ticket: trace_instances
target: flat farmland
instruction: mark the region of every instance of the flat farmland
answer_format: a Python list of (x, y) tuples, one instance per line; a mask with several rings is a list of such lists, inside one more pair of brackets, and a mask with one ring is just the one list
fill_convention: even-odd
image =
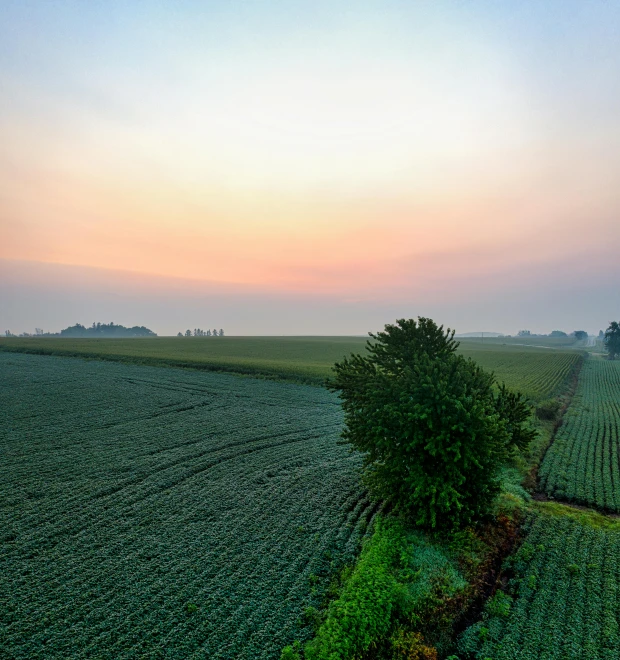
[[(187, 367), (195, 369), (230, 372), (276, 379), (301, 381), (320, 385), (331, 375), (333, 364), (352, 352), (365, 352), (366, 337), (198, 337), (184, 338), (170, 337), (123, 339), (86, 339), (36, 338), (0, 338), (0, 351), (17, 351), (38, 354), (83, 357), (147, 365)], [(467, 340), (461, 340), (460, 352), (480, 363), (484, 368), (494, 371), (498, 379), (534, 400), (546, 398), (558, 393), (582, 358), (582, 354), (576, 350), (518, 346), (493, 340)]]
[(51, 355), (86, 357), (159, 366), (171, 366), (220, 371), (320, 383), (331, 373), (332, 365), (349, 353), (365, 351), (365, 337), (168, 337), (123, 339), (35, 338), (0, 338), (0, 350), (20, 351)]
[(334, 571), (353, 559), (374, 513), (359, 484), (359, 459), (337, 442), (343, 418), (337, 398), (320, 388), (202, 372), (0, 352), (0, 531), (3, 551), (0, 560), (0, 656), (15, 658), (278, 658), (281, 648), (295, 639), (307, 639), (312, 632), (303, 615), (305, 608), (321, 606)]

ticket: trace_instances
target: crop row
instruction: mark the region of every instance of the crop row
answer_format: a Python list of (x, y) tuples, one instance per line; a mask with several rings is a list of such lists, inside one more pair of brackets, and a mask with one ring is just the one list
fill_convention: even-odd
[(582, 369), (576, 394), (553, 443), (546, 454), (539, 473), (541, 489), (554, 498), (595, 506), (609, 511), (620, 512), (620, 362), (589, 359)]
[(464, 632), (459, 641), (458, 657), (462, 660), (481, 660), (485, 658), (496, 660), (545, 660), (587, 658), (591, 660), (615, 660), (620, 657), (620, 533), (616, 528), (594, 527), (567, 516), (532, 514), (526, 526), (526, 538), (519, 551), (506, 562), (505, 570), (512, 576), (505, 591), (500, 591), (487, 603), (482, 619)]
[(337, 398), (317, 388), (212, 374), (17, 354), (0, 354), (2, 372), (0, 418), (0, 532), (4, 544), (0, 564), (0, 656), (15, 658), (159, 657), (164, 658), (279, 658), (280, 650), (294, 639), (307, 639), (312, 632), (303, 611), (321, 605), (334, 572), (354, 557), (375, 513), (359, 486), (359, 461), (337, 442), (342, 420)]

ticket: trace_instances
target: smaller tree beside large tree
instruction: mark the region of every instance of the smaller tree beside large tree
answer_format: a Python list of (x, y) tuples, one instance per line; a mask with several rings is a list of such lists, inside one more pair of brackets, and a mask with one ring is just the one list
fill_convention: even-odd
[(617, 355), (620, 355), (620, 324), (616, 321), (612, 321), (604, 334), (605, 347), (609, 355), (609, 359), (614, 360)]
[(454, 331), (438, 326), (430, 319), (419, 317), (417, 321), (400, 319), (377, 334), (368, 333), (374, 341), (367, 342), (367, 355), (352, 355), (335, 365), (335, 376), (328, 386), (340, 395), (345, 415), (344, 439), (364, 455), (364, 478), (372, 494), (386, 502), (421, 526), (433, 528), (451, 528), (469, 524), (488, 511), (499, 489), (498, 469), (512, 452), (527, 447), (535, 434), (526, 425), (530, 410), (521, 395), (497, 386), (493, 374), (485, 371), (473, 361), (456, 353), (458, 343), (454, 339)]

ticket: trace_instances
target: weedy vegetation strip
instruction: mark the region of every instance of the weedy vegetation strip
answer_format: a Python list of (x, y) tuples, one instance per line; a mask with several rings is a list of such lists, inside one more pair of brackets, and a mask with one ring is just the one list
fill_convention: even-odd
[[(323, 616), (315, 638), (303, 647), (299, 644), (284, 648), (282, 660), (301, 658), (302, 653), (305, 660), (345, 660), (362, 657), (371, 651), (377, 657), (399, 657), (399, 649), (426, 654), (410, 657), (436, 658), (436, 650), (424, 641), (423, 635), (417, 631), (423, 619), (428, 623), (429, 613), (467, 591), (468, 583), (450, 551), (422, 533), (408, 528), (398, 519), (382, 516), (378, 520), (371, 538), (366, 541), (360, 557), (354, 568), (348, 575), (338, 597), (330, 603)], [(406, 629), (401, 623), (408, 624)]]
[(524, 540), (518, 551), (506, 561), (504, 568), (509, 580), (505, 589), (497, 592), (487, 603), (481, 620), (465, 631), (458, 643), (458, 657), (462, 660), (541, 660), (587, 658), (591, 660), (614, 660), (620, 657), (620, 523), (606, 519), (598, 514), (576, 512), (558, 504), (544, 504), (531, 511), (524, 527)]
[(585, 363), (581, 372), (576, 393), (552, 444), (548, 450), (539, 472), (541, 490), (554, 498), (597, 507), (606, 511), (620, 512), (620, 361), (612, 361), (590, 358)]
[(0, 536), (0, 656), (14, 658), (164, 657), (169, 658), (278, 658), (283, 647), (296, 639), (306, 641), (313, 633), (302, 612), (322, 605), (333, 575), (354, 559), (376, 509), (366, 500), (359, 481), (359, 460), (338, 442), (343, 417), (336, 397), (319, 388), (215, 374), (0, 352)]

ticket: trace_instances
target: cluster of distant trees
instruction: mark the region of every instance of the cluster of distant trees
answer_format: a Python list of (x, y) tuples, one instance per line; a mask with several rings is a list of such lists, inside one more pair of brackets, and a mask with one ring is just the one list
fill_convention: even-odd
[(517, 334), (518, 337), (565, 337), (574, 336), (576, 340), (586, 339), (588, 337), (588, 333), (583, 330), (576, 330), (569, 334), (563, 331), (559, 330), (554, 330), (548, 334), (540, 334), (532, 333), (528, 330), (520, 330)]
[(79, 323), (60, 331), (60, 336), (73, 337), (88, 337), (92, 336), (113, 337), (153, 337), (158, 336), (153, 331), (143, 326), (126, 327), (112, 323), (107, 324), (97, 323), (93, 323), (89, 329)]
[(185, 333), (179, 332), (176, 337), (193, 337), (191, 336), (198, 337), (224, 336), (224, 332), (222, 328), (218, 331), (217, 329), (209, 330), (211, 329), (204, 330), (197, 328), (192, 331), (188, 328)]
[(31, 333), (23, 332), (18, 335), (13, 333), (9, 330), (5, 330), (5, 336), (8, 337), (50, 337), (59, 336), (59, 333), (44, 332), (43, 329), (35, 328), (35, 334)]
[[(106, 323), (93, 322), (92, 326), (87, 327), (79, 323), (77, 323), (62, 330), (58, 333), (44, 332), (41, 328), (36, 328), (34, 334), (28, 333), (21, 333), (18, 337), (121, 337), (157, 337), (156, 333), (144, 326), (139, 326), (127, 327), (113, 323), (105, 324)], [(4, 333), (8, 337), (16, 336), (8, 330)]]

